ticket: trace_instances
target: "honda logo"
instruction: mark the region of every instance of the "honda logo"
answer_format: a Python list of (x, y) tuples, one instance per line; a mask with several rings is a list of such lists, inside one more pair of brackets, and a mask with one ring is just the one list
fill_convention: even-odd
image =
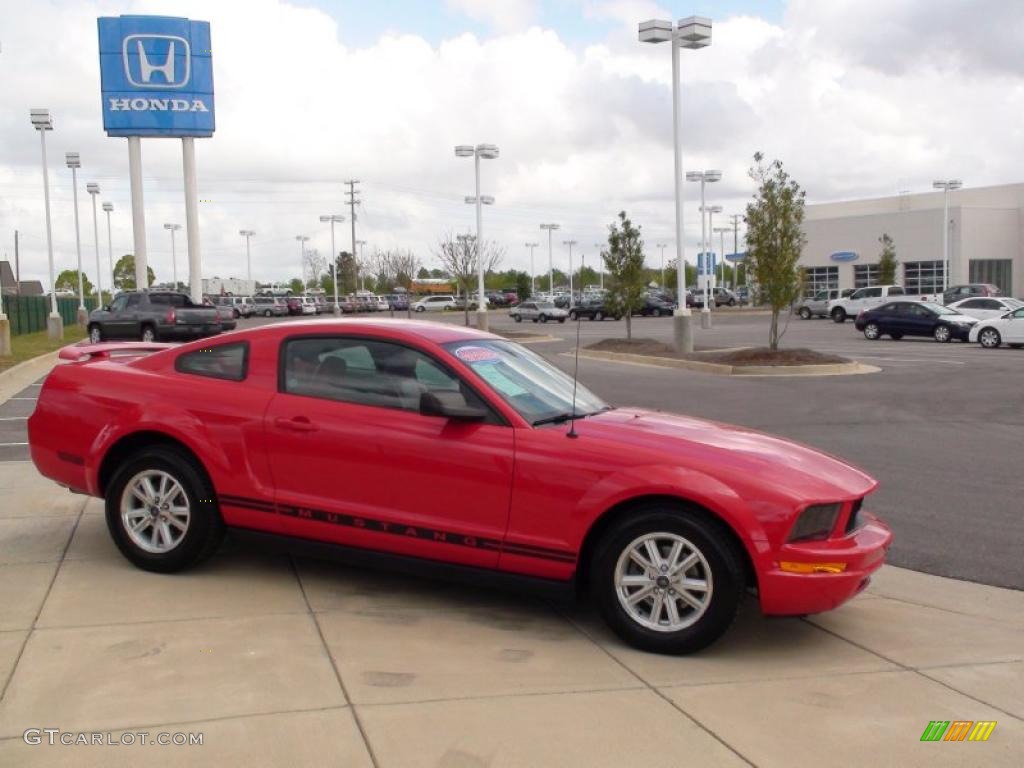
[(130, 84), (139, 88), (155, 89), (159, 88), (176, 89), (182, 88), (188, 84), (190, 77), (191, 54), (189, 42), (183, 37), (168, 35), (144, 34), (135, 34), (124, 37), (122, 50), (125, 75)]

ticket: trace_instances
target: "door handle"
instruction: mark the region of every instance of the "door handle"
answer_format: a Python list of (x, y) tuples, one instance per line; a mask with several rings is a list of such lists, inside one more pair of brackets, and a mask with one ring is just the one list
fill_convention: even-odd
[(276, 418), (274, 423), (277, 427), (297, 432), (312, 432), (317, 431), (318, 427), (311, 422), (307, 417), (302, 416), (299, 416), (289, 419), (281, 417)]

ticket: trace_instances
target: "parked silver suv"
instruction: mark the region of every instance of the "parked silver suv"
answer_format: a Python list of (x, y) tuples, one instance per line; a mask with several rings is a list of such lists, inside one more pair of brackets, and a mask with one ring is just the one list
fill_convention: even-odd
[(807, 320), (817, 317), (826, 318), (829, 314), (829, 302), (841, 298), (841, 293), (840, 289), (837, 288), (833, 289), (827, 289), (819, 291), (811, 297), (806, 297), (797, 305), (796, 312), (803, 319)]

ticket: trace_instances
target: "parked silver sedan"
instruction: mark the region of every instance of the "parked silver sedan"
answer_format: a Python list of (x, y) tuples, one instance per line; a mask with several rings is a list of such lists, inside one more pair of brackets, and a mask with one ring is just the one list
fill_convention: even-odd
[(546, 323), (550, 321), (565, 322), (568, 316), (568, 310), (556, 306), (552, 301), (526, 301), (512, 308), (509, 313), (516, 323), (527, 319), (535, 322)]

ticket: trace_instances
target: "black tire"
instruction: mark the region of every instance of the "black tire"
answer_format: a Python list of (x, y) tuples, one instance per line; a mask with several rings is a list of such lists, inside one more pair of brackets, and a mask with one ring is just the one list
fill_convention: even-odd
[(727, 306), (732, 307), (736, 306), (736, 300), (734, 299), (729, 299)]
[(943, 323), (936, 326), (933, 332), (933, 336), (936, 342), (943, 343), (949, 343), (952, 339), (952, 329), (947, 325)]
[(546, 324), (548, 321), (548, 317), (544, 314), (540, 314), (539, 319), (540, 323), (542, 323)]
[(1013, 349), (1021, 349), (1024, 345), (1024, 344), (1016, 343), (1012, 343), (1008, 344), (1008, 346)]
[(520, 323), (522, 320), (521, 316), (517, 315), (513, 316), (513, 318), (516, 323)]
[(146, 324), (142, 325), (140, 335), (142, 342), (154, 342), (158, 341), (158, 334), (155, 327), (151, 324)]
[(899, 332), (894, 332), (890, 334), (890, 335), (893, 340), (898, 340), (902, 339), (903, 335), (903, 333)]
[(575, 322), (578, 318), (578, 314), (576, 311), (572, 311), (569, 315), (569, 319)]
[[(1002, 342), (1000, 333), (995, 328), (987, 327), (981, 330), (978, 335), (979, 344), (986, 349), (995, 349), (999, 347)], [(1018, 347), (1019, 345), (1010, 344), (1011, 347)]]
[(97, 323), (90, 324), (88, 329), (89, 333), (89, 339), (90, 343), (101, 343), (104, 339), (101, 325)]
[[(645, 651), (668, 654), (684, 654), (698, 651), (718, 639), (733, 623), (743, 596), (745, 582), (742, 556), (730, 533), (719, 523), (698, 510), (681, 510), (655, 503), (637, 509), (610, 528), (596, 547), (591, 565), (590, 586), (591, 594), (602, 616), (614, 632), (628, 644)], [(627, 612), (620, 601), (615, 579), (617, 563), (640, 537), (654, 533), (681, 537), (699, 551), (710, 572), (710, 599), (704, 611), (693, 624), (674, 631), (658, 630), (645, 626)], [(704, 565), (699, 563), (687, 572), (704, 570)]]
[(264, 315), (267, 318), (271, 318), (273, 315), (272, 311), (268, 309), (269, 310), (265, 310)]
[(651, 311), (651, 315), (654, 317), (660, 317), (661, 313), (660, 309), (659, 308), (655, 308)]
[(425, 311), (425, 307), (421, 306), (417, 306), (415, 309), (416, 312), (420, 313)]
[(233, 315), (234, 319), (238, 320), (241, 316), (241, 315), (240, 311), (237, 308), (233, 309)]
[(872, 341), (881, 338), (882, 332), (877, 323), (869, 322), (865, 326), (863, 331), (865, 338)]
[(564, 318), (559, 318), (558, 321), (560, 324), (564, 324), (566, 322), (566, 318), (562, 317)]
[(845, 310), (841, 307), (837, 307), (831, 311), (831, 316), (832, 320), (836, 323), (839, 324), (845, 323), (847, 316)]
[(812, 318), (812, 314), (808, 307), (801, 307), (798, 314), (801, 318), (805, 320), (809, 320)]
[(538, 321), (538, 319), (533, 317), (532, 322), (537, 323)]
[[(141, 569), (163, 573), (174, 573), (194, 566), (213, 555), (223, 539), (225, 527), (218, 508), (214, 489), (205, 473), (195, 460), (182, 451), (169, 447), (158, 446), (143, 449), (135, 453), (117, 469), (106, 490), (106, 521), (113, 540), (125, 558)], [(190, 514), (187, 529), (178, 543), (166, 552), (156, 553), (146, 551), (133, 541), (125, 526), (121, 512), (122, 498), (126, 493), (126, 486), (138, 474), (147, 470), (165, 472), (179, 483), (189, 503)]]
[(592, 318), (595, 321), (601, 321), (604, 319), (604, 315), (601, 310), (597, 310), (594, 314)]

